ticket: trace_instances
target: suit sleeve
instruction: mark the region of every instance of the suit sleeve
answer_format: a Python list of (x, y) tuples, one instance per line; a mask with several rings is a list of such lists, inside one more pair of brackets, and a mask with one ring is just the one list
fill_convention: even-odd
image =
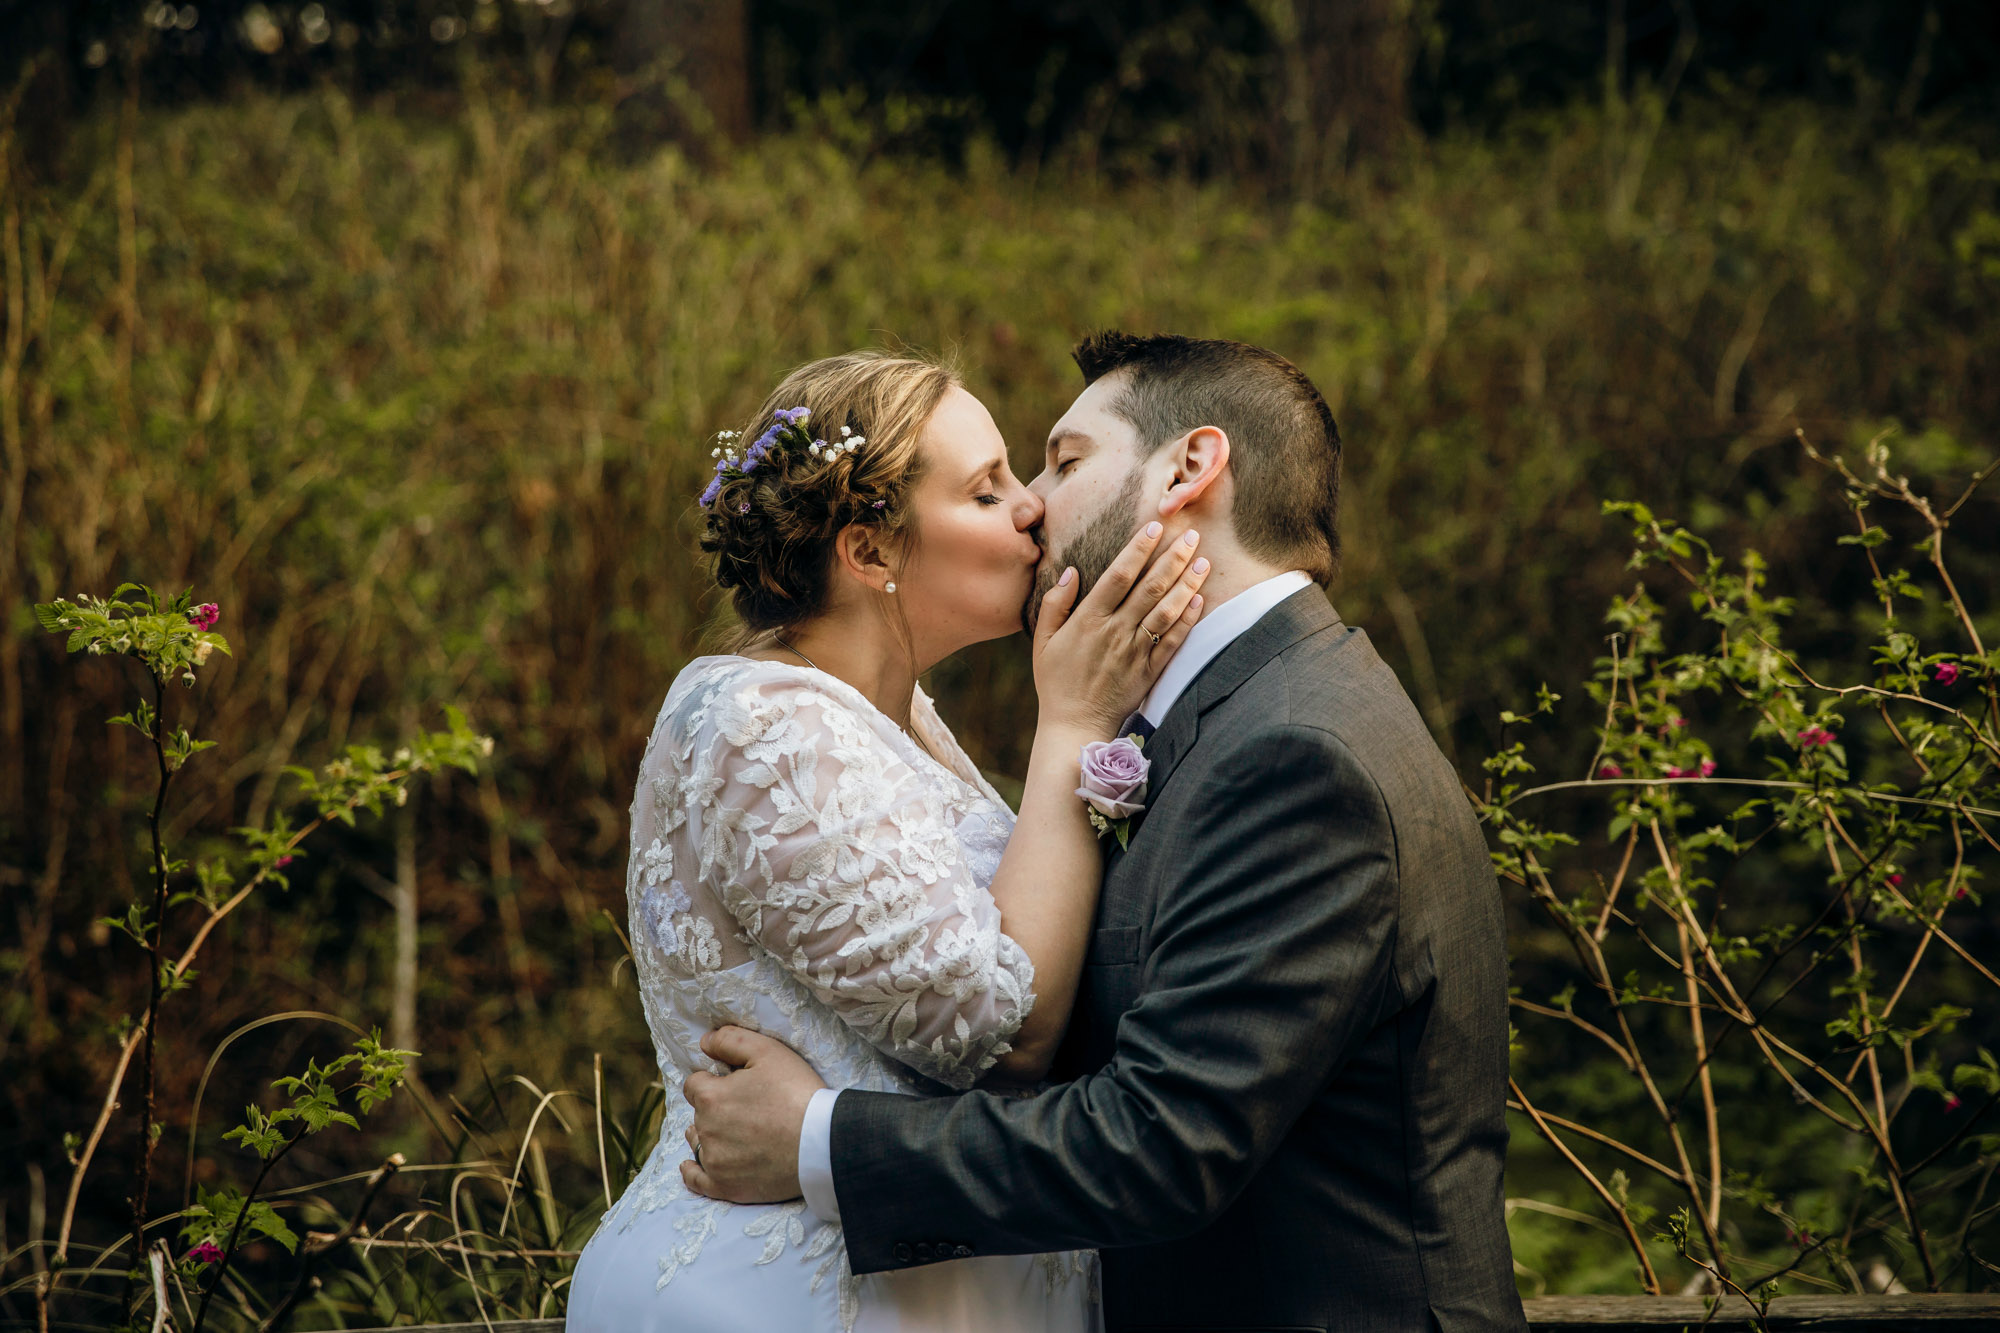
[(1140, 999), (1118, 1024), (1113, 1059), (1099, 1072), (1023, 1100), (978, 1091), (938, 1100), (845, 1091), (833, 1107), (833, 1172), (851, 1265), (857, 1274), (911, 1266), (918, 1242), (944, 1237), (981, 1255), (1154, 1244), (1200, 1230), (1222, 1212), (1255, 1175), (1373, 1017), (1389, 977), (1397, 898), (1394, 832), (1378, 787), (1336, 736), (1316, 728), (1286, 724), (1245, 736), (1208, 772), (1194, 812), (1173, 828), (1150, 831), (1176, 839), (1174, 881), (1161, 887)]

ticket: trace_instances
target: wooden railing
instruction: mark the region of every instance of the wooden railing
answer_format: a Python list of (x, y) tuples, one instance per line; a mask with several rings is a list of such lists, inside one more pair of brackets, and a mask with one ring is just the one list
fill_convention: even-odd
[[(1789, 1296), (1772, 1300), (1765, 1317), (1772, 1333), (1810, 1330), (1814, 1333), (1889, 1333), (1912, 1329), (1959, 1333), (2000, 1330), (2000, 1293), (1990, 1294)], [(1748, 1304), (1737, 1298), (1712, 1302), (1703, 1297), (1591, 1296), (1552, 1296), (1524, 1301), (1532, 1333), (1659, 1333), (1671, 1329), (1705, 1329), (1717, 1333), (1738, 1333), (1758, 1327)]]
[[(1910, 1329), (1930, 1333), (1989, 1333), (2000, 1329), (2000, 1293), (1971, 1294), (1779, 1297), (1766, 1312), (1767, 1327), (1775, 1333), (1901, 1333)], [(1524, 1301), (1531, 1333), (1662, 1333), (1666, 1330), (1707, 1330), (1711, 1333), (1744, 1333), (1757, 1327), (1750, 1309), (1742, 1300), (1709, 1301), (1701, 1297), (1553, 1296)], [(405, 1326), (403, 1333), (564, 1333), (560, 1319), (466, 1324)]]

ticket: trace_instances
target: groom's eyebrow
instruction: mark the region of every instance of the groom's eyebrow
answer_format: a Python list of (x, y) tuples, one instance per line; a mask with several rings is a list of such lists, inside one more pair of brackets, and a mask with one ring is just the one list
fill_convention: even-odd
[(1091, 442), (1091, 437), (1086, 433), (1074, 428), (1059, 428), (1050, 435), (1046, 448), (1048, 456), (1052, 458), (1065, 440), (1074, 440), (1087, 445)]

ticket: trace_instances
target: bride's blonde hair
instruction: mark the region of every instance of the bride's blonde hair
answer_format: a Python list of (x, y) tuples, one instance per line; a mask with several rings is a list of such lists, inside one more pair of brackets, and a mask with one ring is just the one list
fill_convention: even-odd
[(718, 585), (729, 592), (740, 626), (731, 645), (733, 650), (813, 618), (825, 609), (831, 582), (835, 539), (849, 524), (862, 523), (878, 529), (887, 544), (907, 551), (917, 535), (910, 493), (924, 472), (920, 440), (924, 426), (959, 376), (950, 367), (919, 356), (870, 350), (820, 359), (795, 369), (775, 388), (738, 439), (760, 439), (780, 422), (779, 412), (809, 408), (810, 434), (832, 443), (842, 439), (842, 428), (866, 441), (852, 450), (777, 447), (762, 455), (752, 470), (724, 478), (708, 494), (701, 544)]

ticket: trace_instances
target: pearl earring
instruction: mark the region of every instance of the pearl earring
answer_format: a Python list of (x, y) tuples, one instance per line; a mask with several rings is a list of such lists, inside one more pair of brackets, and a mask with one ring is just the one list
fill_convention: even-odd
[(894, 594), (897, 589), (897, 585), (892, 581), (885, 583), (885, 592), (889, 594)]

